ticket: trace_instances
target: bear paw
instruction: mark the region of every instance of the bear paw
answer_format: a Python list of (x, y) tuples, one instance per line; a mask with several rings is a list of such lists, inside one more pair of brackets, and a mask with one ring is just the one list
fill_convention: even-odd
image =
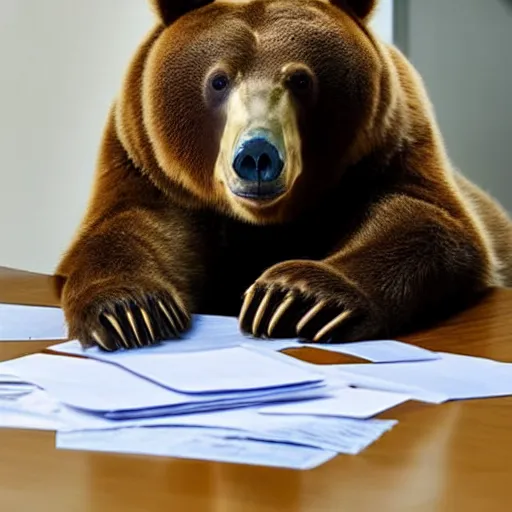
[(167, 289), (151, 289), (127, 286), (109, 289), (104, 287), (95, 292), (90, 289), (73, 300), (73, 306), (64, 307), (69, 327), (70, 337), (79, 340), (84, 347), (97, 346), (104, 351), (115, 351), (119, 349), (131, 349), (153, 345), (161, 341), (177, 338), (190, 327), (191, 318), (177, 292)]
[(377, 309), (362, 292), (339, 273), (322, 263), (307, 261), (291, 261), (276, 265), (267, 271), (247, 290), (239, 319), (241, 331), (258, 338), (298, 338), (308, 342), (340, 342), (357, 341), (370, 338), (383, 329), (383, 323)]

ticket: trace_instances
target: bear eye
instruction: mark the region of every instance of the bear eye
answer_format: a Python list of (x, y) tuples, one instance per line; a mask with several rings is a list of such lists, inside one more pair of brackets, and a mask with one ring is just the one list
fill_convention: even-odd
[(229, 78), (224, 74), (218, 74), (213, 77), (211, 81), (211, 85), (214, 90), (220, 92), (224, 90), (228, 87), (229, 83)]
[(308, 72), (301, 70), (293, 73), (288, 77), (287, 82), (289, 87), (296, 92), (301, 93), (307, 92), (311, 89), (313, 82), (312, 78)]

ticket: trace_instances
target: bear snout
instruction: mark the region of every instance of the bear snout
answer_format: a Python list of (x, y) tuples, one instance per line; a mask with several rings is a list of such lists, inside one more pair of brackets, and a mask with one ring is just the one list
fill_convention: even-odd
[(244, 142), (238, 150), (233, 163), (233, 168), (237, 175), (242, 179), (249, 182), (271, 182), (276, 180), (281, 174), (284, 168), (284, 162), (276, 146), (261, 136), (259, 136)]
[(286, 164), (278, 139), (268, 130), (258, 129), (248, 131), (241, 136), (233, 151), (232, 172), (229, 182), (232, 193), (241, 198), (262, 201), (273, 199), (284, 194), (286, 190), (284, 175)]

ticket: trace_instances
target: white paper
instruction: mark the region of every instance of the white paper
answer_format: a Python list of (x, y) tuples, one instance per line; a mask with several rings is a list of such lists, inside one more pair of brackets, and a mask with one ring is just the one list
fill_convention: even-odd
[[(329, 385), (340, 383), (345, 383), (345, 385), (363, 389), (386, 391), (393, 393), (405, 394), (416, 400), (434, 404), (440, 404), (449, 400), (449, 396), (443, 393), (434, 392), (424, 389), (369, 375), (356, 373), (350, 371), (351, 368), (362, 366), (363, 365), (321, 365), (319, 369), (325, 376)], [(374, 364), (365, 366), (378, 366)]]
[[(231, 437), (248, 436), (260, 440), (269, 440), (300, 444), (330, 450), (334, 450), (339, 453), (356, 455), (378, 440), (382, 435), (393, 428), (398, 422), (394, 420), (380, 420), (376, 419), (362, 420), (347, 418), (323, 417), (295, 415), (285, 416), (275, 416), (267, 415), (268, 420), (279, 418), (279, 422), (268, 423), (268, 427), (262, 430), (243, 432), (232, 432)], [(285, 418), (289, 420), (289, 424), (281, 424)]]
[(262, 440), (330, 450), (346, 454), (358, 454), (378, 439), (397, 424), (397, 420), (358, 420), (345, 418), (304, 416), (268, 415), (259, 414), (253, 407), (244, 411), (234, 410), (172, 417), (141, 420), (138, 425), (130, 421), (124, 421), (108, 428), (62, 428), (60, 432), (95, 431), (122, 431), (128, 428), (157, 427), (157, 426), (220, 429), (224, 430), (224, 437), (235, 439), (243, 439)]
[(269, 390), (248, 391), (241, 393), (222, 393), (206, 395), (190, 395), (172, 391), (114, 365), (86, 359), (44, 354), (33, 354), (0, 364), (0, 373), (15, 375), (27, 382), (35, 384), (63, 403), (79, 409), (94, 411), (115, 419), (129, 417), (151, 416), (191, 411), (217, 409), (238, 405), (248, 405), (286, 399), (294, 399), (325, 395), (325, 391), (317, 383), (292, 386)]
[(180, 395), (114, 366), (90, 360), (43, 354), (35, 354), (0, 363), (1, 373), (10, 373), (30, 383), (34, 383), (62, 402), (79, 408), (100, 411), (120, 410), (134, 408), (151, 408), (180, 403), (183, 399)]
[[(162, 342), (153, 346), (135, 349), (138, 355), (157, 355), (220, 349), (239, 346), (248, 340), (240, 331), (237, 318), (208, 315), (194, 315), (193, 317), (191, 329), (181, 335), (179, 339)], [(77, 339), (55, 345), (49, 348), (55, 352), (72, 355), (80, 355), (93, 358), (97, 357), (104, 358), (114, 354), (105, 353), (97, 347), (83, 348)], [(121, 350), (114, 353), (117, 358), (130, 357), (134, 350)]]
[(25, 395), (34, 391), (35, 387), (34, 385), (25, 382), (17, 377), (10, 375), (4, 375), (0, 374), (0, 398), (16, 398)]
[(347, 418), (323, 417), (300, 415), (266, 415), (259, 412), (257, 406), (243, 409), (238, 409), (144, 419), (145, 420), (109, 421), (94, 419), (93, 423), (84, 418), (70, 417), (64, 414), (61, 419), (70, 419), (71, 427), (64, 427), (60, 430), (70, 431), (79, 430), (107, 430), (131, 427), (166, 426), (216, 428), (230, 430), (230, 437), (273, 441), (298, 444), (323, 449), (334, 450), (340, 453), (356, 454), (375, 441), (385, 432), (397, 423), (393, 420), (359, 420)]
[(17, 400), (0, 400), (0, 427), (23, 428), (68, 431), (105, 430), (122, 430), (127, 428), (167, 426), (180, 427), (195, 427), (230, 430), (232, 438), (251, 439), (290, 443), (349, 454), (356, 454), (363, 450), (396, 424), (395, 420), (359, 420), (344, 418), (301, 415), (266, 415), (259, 412), (259, 406), (199, 413), (124, 420), (113, 420), (74, 409), (60, 403), (46, 392), (39, 390)]
[[(291, 348), (303, 348), (308, 347), (356, 356), (374, 362), (389, 362), (431, 360), (439, 358), (437, 354), (416, 346), (393, 340), (365, 341), (353, 343), (319, 344), (302, 343), (295, 339), (273, 340), (259, 340), (243, 334), (240, 330), (237, 318), (206, 315), (194, 315), (191, 330), (184, 334), (180, 340), (167, 341), (151, 347), (140, 348), (135, 351), (140, 355), (151, 355), (174, 354), (182, 352), (200, 351), (241, 346), (259, 348), (270, 351), (279, 351)], [(84, 350), (78, 341), (75, 340), (52, 346), (51, 350), (61, 354), (80, 355), (103, 360), (112, 360), (118, 362), (126, 357), (130, 357), (134, 351), (122, 350), (112, 353), (106, 353), (95, 346)]]
[(248, 339), (244, 341), (244, 345), (277, 351), (296, 348), (312, 348), (337, 353), (355, 356), (374, 363), (405, 362), (435, 360), (441, 358), (438, 354), (417, 346), (394, 340), (381, 340), (363, 341), (347, 343), (305, 343), (294, 340), (256, 340)]
[(301, 446), (243, 439), (224, 439), (222, 430), (208, 431), (204, 429), (182, 428), (164, 428), (151, 428), (125, 429), (116, 431), (82, 432), (58, 432), (56, 438), (57, 449), (98, 451), (149, 455), (202, 460), (303, 470), (308, 470), (319, 466), (335, 457), (337, 452)]
[[(397, 424), (397, 420), (359, 420), (335, 418), (319, 418), (299, 416), (290, 417), (267, 416), (266, 426), (262, 429), (260, 421), (256, 421), (258, 426), (246, 428), (234, 428), (203, 424), (186, 426), (177, 423), (171, 426), (150, 428), (201, 428), (205, 436), (215, 430), (221, 432), (224, 439), (233, 440), (237, 439), (244, 440), (269, 441), (278, 445), (285, 444), (326, 450), (345, 454), (356, 455), (378, 440), (383, 435), (390, 430)], [(102, 442), (106, 439), (112, 439), (108, 444), (114, 451), (118, 451), (119, 447), (116, 443), (117, 436), (113, 432), (122, 436), (125, 431), (133, 429), (141, 429), (150, 427), (137, 427), (123, 428), (119, 427), (114, 429), (98, 429), (94, 430), (70, 429), (59, 431), (59, 434), (72, 433), (86, 437), (88, 432), (95, 433), (94, 437)]]
[(28, 341), (41, 340), (39, 341), (67, 339), (67, 329), (61, 308), (17, 305), (0, 304), (0, 341)]
[[(422, 361), (439, 359), (439, 355), (435, 353), (414, 345), (392, 340), (364, 341), (352, 343), (328, 344), (310, 344), (291, 339), (281, 340), (256, 340), (225, 328), (230, 334), (221, 333), (224, 328), (222, 320), (201, 317), (201, 329), (198, 334), (190, 335), (180, 340), (164, 342), (156, 346), (137, 349), (137, 353), (144, 355), (150, 355), (173, 354), (181, 352), (185, 352), (209, 350), (239, 346), (243, 346), (271, 351), (279, 351), (297, 348), (311, 348), (355, 356), (376, 363)], [(107, 360), (111, 357), (119, 359), (130, 355), (133, 351), (122, 350), (112, 353), (106, 353), (95, 347), (83, 349), (78, 341), (70, 341), (65, 343), (55, 345), (49, 348), (54, 352), (72, 355), (79, 355)], [(210, 321), (212, 321), (212, 332), (207, 331)]]
[(512, 366), (488, 359), (444, 353), (440, 353), (441, 358), (437, 360), (412, 363), (341, 365), (343, 372), (343, 378), (350, 380), (350, 376), (376, 378), (402, 389), (419, 389), (434, 394), (443, 395), (449, 400), (455, 400), (505, 396), (512, 395)]
[[(200, 328), (184, 335), (181, 339), (162, 342), (153, 346), (145, 347), (129, 350), (122, 349), (112, 353), (103, 351), (97, 347), (83, 348), (79, 342), (74, 340), (50, 346), (49, 351), (69, 355), (78, 355), (107, 361), (110, 357), (120, 360), (124, 357), (130, 357), (135, 352), (140, 355), (166, 355), (187, 352), (214, 350), (243, 346), (254, 348), (261, 348), (271, 351), (279, 351), (288, 348), (298, 348), (306, 346), (295, 340), (256, 340), (245, 336), (237, 330), (237, 325), (232, 318), (226, 319), (219, 317), (198, 317)], [(229, 320), (225, 325), (224, 320)]]
[(69, 421), (62, 412), (62, 407), (47, 395), (47, 393), (41, 390), (36, 390), (22, 396), (14, 397), (10, 397), (0, 394), (0, 428), (10, 428), (36, 430), (48, 430), (53, 431), (63, 428), (69, 428), (78, 425)]
[(95, 355), (94, 359), (116, 364), (138, 375), (149, 379), (170, 389), (185, 393), (206, 393), (243, 391), (275, 388), (317, 382), (323, 380), (320, 374), (268, 357), (260, 352), (241, 347), (229, 347), (214, 350), (168, 354), (154, 354), (134, 352), (108, 353), (104, 355)]
[(34, 413), (3, 410), (0, 405), (0, 429), (15, 429), (47, 431), (55, 431), (64, 426), (51, 416), (44, 416)]
[(280, 352), (269, 351), (261, 348), (250, 347), (254, 350), (259, 350), (264, 353), (269, 357), (273, 357), (279, 359), (286, 358), (290, 363), (307, 369), (311, 369), (324, 375), (326, 384), (329, 391), (350, 386), (357, 388), (373, 390), (377, 390), (408, 395), (412, 399), (429, 403), (440, 404), (449, 400), (449, 396), (443, 393), (435, 392), (409, 385), (400, 384), (396, 382), (372, 376), (350, 372), (350, 369), (362, 366), (370, 368), (378, 365), (374, 364), (362, 365), (342, 364), (318, 365), (294, 358)]
[(410, 400), (411, 397), (407, 395), (382, 391), (371, 390), (346, 387), (331, 393), (332, 397), (328, 398), (311, 400), (261, 407), (258, 412), (265, 414), (286, 415), (303, 415), (337, 417), (342, 417), (358, 419), (368, 419)]
[(440, 359), (439, 355), (423, 348), (413, 345), (394, 340), (377, 340), (375, 341), (364, 341), (351, 343), (337, 344), (308, 344), (309, 347), (355, 356), (376, 363), (423, 361)]
[[(368, 341), (353, 343), (319, 344), (302, 343), (294, 339), (276, 340), (256, 340), (243, 334), (240, 330), (237, 318), (208, 315), (194, 315), (191, 329), (182, 335), (181, 339), (161, 343), (153, 347), (137, 349), (139, 354), (172, 354), (182, 352), (199, 351), (240, 346), (244, 344), (262, 347), (266, 349), (278, 351), (290, 348), (310, 347), (328, 351), (353, 355), (374, 362), (392, 362), (436, 359), (436, 354), (416, 346), (392, 340)], [(23, 340), (54, 340), (67, 338), (67, 329), (62, 309), (53, 307), (25, 306), (0, 304), (0, 340), (18, 341)], [(55, 352), (77, 355), (86, 355), (90, 357), (105, 357), (105, 353), (95, 347), (84, 350), (78, 341), (74, 340), (51, 347)], [(131, 353), (131, 351), (120, 351), (116, 355)]]

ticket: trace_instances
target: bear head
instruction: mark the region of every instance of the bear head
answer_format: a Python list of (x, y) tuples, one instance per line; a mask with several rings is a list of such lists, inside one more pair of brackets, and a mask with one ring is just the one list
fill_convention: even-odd
[(138, 89), (141, 110), (135, 147), (145, 138), (153, 159), (163, 176), (199, 203), (252, 223), (265, 224), (289, 221), (305, 206), (321, 200), (324, 193), (338, 184), (347, 168), (372, 152), (382, 142), (393, 104), (392, 75), (386, 62), (386, 52), (368, 28), (368, 20), (376, 4), (376, 0), (223, 0), (150, 0), (158, 18), (158, 27), (145, 47), (144, 63), (136, 80), (127, 86)]

